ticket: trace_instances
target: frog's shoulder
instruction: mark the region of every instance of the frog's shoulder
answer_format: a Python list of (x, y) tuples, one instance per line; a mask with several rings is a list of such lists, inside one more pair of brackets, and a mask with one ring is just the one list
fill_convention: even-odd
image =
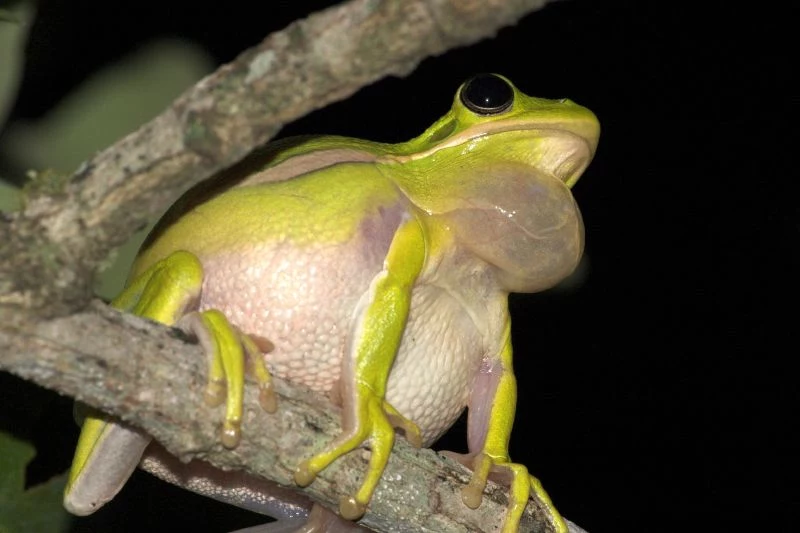
[(199, 183), (186, 192), (168, 209), (148, 236), (143, 249), (153, 242), (170, 226), (188, 212), (231, 189), (257, 186), (291, 180), (305, 174), (343, 163), (366, 163), (373, 162), (383, 156), (392, 152), (392, 145), (338, 136), (305, 135), (285, 138), (267, 144), (255, 150), (238, 163)]
[(392, 145), (339, 136), (321, 136), (309, 135), (285, 138), (269, 144), (255, 151), (230, 171), (238, 176), (237, 186), (243, 187), (288, 180), (298, 176), (337, 164), (350, 163), (367, 163), (374, 162), (394, 149)]

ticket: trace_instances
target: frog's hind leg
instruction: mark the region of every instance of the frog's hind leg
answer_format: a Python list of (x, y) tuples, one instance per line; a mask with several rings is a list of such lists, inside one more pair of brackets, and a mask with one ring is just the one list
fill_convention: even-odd
[(146, 451), (141, 464), (142, 469), (165, 481), (210, 498), (277, 519), (277, 521), (240, 530), (234, 533), (363, 533), (369, 530), (341, 518), (331, 511), (313, 502), (306, 496), (269, 480), (237, 470), (223, 471), (201, 460), (195, 459), (186, 464), (173, 456), (157, 443), (153, 443)]
[[(93, 513), (114, 497), (124, 485), (138, 463), (151, 438), (142, 432), (123, 424), (111, 417), (92, 410), (84, 420), (64, 495), (64, 507), (75, 515), (87, 515)], [(112, 303), (113, 307), (172, 326), (198, 300), (202, 283), (202, 268), (196, 257), (186, 252), (178, 252), (157, 263), (137, 277)]]
[[(210, 404), (226, 402), (226, 412), (222, 438), (223, 444), (231, 448), (239, 442), (243, 395), (245, 353), (249, 356), (252, 372), (261, 389), (260, 399), (262, 407), (269, 412), (275, 411), (275, 397), (271, 381), (260, 350), (254, 341), (230, 324), (221, 312), (212, 310), (201, 312), (193, 311), (199, 304), (204, 273), (201, 263), (197, 257), (187, 251), (177, 251), (145, 270), (112, 302), (112, 306), (169, 326), (183, 326), (196, 335), (211, 358), (206, 400)], [(64, 506), (74, 514), (83, 515), (90, 514), (112, 499), (125, 483), (135, 468), (151, 439), (148, 435), (124, 425), (111, 417), (94, 412), (87, 416), (83, 425), (64, 496)]]

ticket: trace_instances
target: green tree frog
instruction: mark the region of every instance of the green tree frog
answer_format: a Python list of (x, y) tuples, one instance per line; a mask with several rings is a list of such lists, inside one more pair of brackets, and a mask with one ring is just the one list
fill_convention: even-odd
[[(193, 331), (212, 356), (207, 397), (210, 403), (227, 403), (221, 442), (235, 447), (240, 434), (245, 358), (250, 355), (265, 410), (276, 409), (269, 379), (272, 374), (337, 398), (342, 407), (342, 436), (297, 466), (295, 481), (303, 486), (339, 457), (368, 442), (371, 457), (359, 491), (341, 500), (339, 515), (354, 521), (364, 514), (391, 452), (397, 427), (413, 445), (430, 445), (468, 408), (468, 453), (458, 458), (474, 472), (462, 495), (465, 505), (476, 508), (491, 472), (510, 482), (510, 504), (502, 531), (514, 532), (531, 493), (550, 510), (553, 530), (564, 533), (567, 528), (538, 481), (520, 464), (512, 463), (507, 450), (517, 402), (507, 301), (509, 292), (535, 292), (551, 287), (573, 271), (583, 251), (583, 223), (570, 190), (592, 159), (599, 139), (599, 122), (589, 110), (570, 101), (528, 97), (502, 76), (486, 73), (467, 80), (457, 91), (451, 110), (415, 139), (399, 144), (385, 144), (340, 137), (294, 138), (270, 144), (251, 158), (247, 172), (231, 171), (189, 192), (167, 213), (145, 243), (133, 267), (129, 284), (112, 305), (142, 316)], [(97, 414), (84, 422), (65, 497), (65, 507), (75, 514), (89, 514), (115, 495), (143, 456), (151, 438)], [(170, 468), (165, 458), (149, 469)]]

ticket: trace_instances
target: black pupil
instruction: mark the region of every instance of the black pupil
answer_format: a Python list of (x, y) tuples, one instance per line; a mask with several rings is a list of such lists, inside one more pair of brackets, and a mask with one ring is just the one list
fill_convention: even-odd
[(462, 101), (467, 108), (476, 113), (485, 115), (496, 114), (506, 110), (510, 106), (513, 101), (513, 90), (507, 82), (498, 76), (490, 74), (482, 74), (474, 77), (466, 83), (461, 93), (461, 97)]

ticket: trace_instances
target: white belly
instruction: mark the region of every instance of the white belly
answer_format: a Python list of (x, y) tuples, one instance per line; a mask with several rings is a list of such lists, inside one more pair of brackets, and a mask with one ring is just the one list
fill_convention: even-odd
[[(347, 337), (353, 332), (354, 310), (373, 278), (382, 268), (386, 251), (380, 246), (365, 251), (365, 246), (315, 246), (313, 250), (288, 246), (266, 245), (211, 259), (202, 257), (205, 273), (200, 309), (218, 308), (243, 332), (269, 340), (276, 348), (265, 356), (271, 372), (278, 377), (327, 393), (339, 384)], [(419, 425), (426, 443), (435, 440), (455, 421), (466, 404), (472, 382), (484, 353), (480, 336), (463, 307), (437, 287), (421, 286), (415, 288), (407, 327), (389, 379), (386, 399), (405, 416)]]

